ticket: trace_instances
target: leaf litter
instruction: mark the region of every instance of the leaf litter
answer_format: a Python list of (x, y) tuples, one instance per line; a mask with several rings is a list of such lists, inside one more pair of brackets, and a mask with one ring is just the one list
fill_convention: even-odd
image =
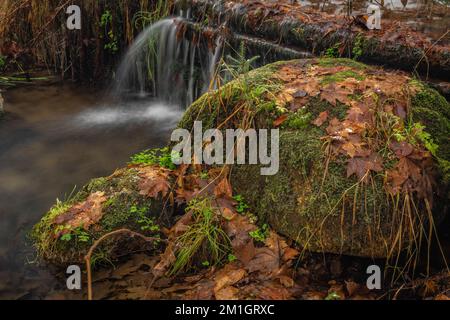
[[(194, 221), (192, 212), (187, 212), (178, 218), (171, 228), (166, 230), (167, 245), (159, 255), (144, 252), (132, 255), (112, 269), (103, 267), (94, 274), (93, 282), (94, 299), (196, 299), (205, 300), (262, 299), (279, 300), (294, 299), (325, 298), (333, 287), (325, 280), (314, 279), (317, 270), (327, 269), (323, 260), (314, 258), (298, 260), (300, 252), (291, 242), (271, 231), (263, 242), (257, 241), (249, 234), (259, 228), (250, 217), (236, 211), (237, 201), (233, 199), (232, 187), (228, 179), (228, 170), (209, 169), (208, 179), (201, 178), (198, 173), (182, 168), (171, 170), (154, 166), (138, 166), (138, 170), (140, 179), (137, 183), (141, 194), (151, 198), (169, 197), (172, 189), (181, 203), (187, 204), (192, 196), (186, 197), (187, 193), (195, 194), (195, 197), (210, 197), (214, 199), (214, 213), (221, 216), (222, 227), (230, 239), (232, 252), (228, 260), (222, 264), (201, 268), (195, 267), (177, 275), (170, 276), (168, 272), (177, 259), (178, 247), (177, 239), (187, 231)], [(91, 217), (93, 222), (101, 217), (101, 204), (108, 200), (104, 192), (97, 192), (89, 196), (86, 201), (75, 205), (59, 218), (57, 222), (75, 224), (87, 217)], [(342, 297), (352, 298), (358, 289), (355, 283)], [(58, 293), (53, 293), (49, 297), (56, 297)], [(345, 284), (342, 280), (341, 286), (345, 289)]]

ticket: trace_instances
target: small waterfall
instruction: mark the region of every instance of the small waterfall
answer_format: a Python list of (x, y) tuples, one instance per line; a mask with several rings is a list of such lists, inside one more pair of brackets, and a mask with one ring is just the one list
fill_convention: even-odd
[(162, 101), (173, 105), (188, 106), (203, 93), (207, 91), (214, 76), (217, 64), (222, 53), (222, 40), (220, 36), (216, 41), (215, 47), (212, 51), (201, 41), (194, 43), (185, 39), (179, 39), (177, 32), (178, 28), (190, 15), (190, 11), (180, 12), (181, 17), (164, 19), (146, 28), (135, 40), (122, 60), (117, 73), (116, 93), (120, 95), (136, 94), (142, 97), (151, 95)]

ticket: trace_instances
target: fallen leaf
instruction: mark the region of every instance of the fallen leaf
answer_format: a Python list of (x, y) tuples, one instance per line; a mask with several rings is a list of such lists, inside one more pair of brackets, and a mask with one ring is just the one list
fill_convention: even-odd
[(226, 287), (235, 285), (245, 277), (246, 277), (247, 273), (244, 269), (238, 268), (237, 268), (232, 264), (228, 264), (216, 274), (215, 279), (215, 284), (214, 291), (216, 292)]
[(225, 177), (218, 183), (214, 190), (214, 194), (216, 197), (217, 198), (224, 196), (231, 198), (233, 196), (232, 187), (228, 179)]
[(276, 128), (280, 126), (288, 119), (288, 115), (285, 114), (283, 115), (278, 118), (273, 122), (273, 126)]
[(219, 290), (215, 292), (215, 296), (216, 300), (238, 300), (239, 298), (237, 296), (239, 292), (239, 291), (237, 288), (230, 286)]
[(357, 291), (359, 290), (360, 286), (359, 284), (355, 282), (350, 280), (351, 281), (345, 281), (346, 291), (347, 289), (348, 294), (350, 297), (354, 296)]
[(103, 204), (107, 199), (104, 192), (97, 192), (87, 196), (89, 197), (85, 201), (74, 206), (68, 209), (66, 213), (60, 215), (54, 219), (54, 223), (60, 225), (68, 226), (71, 228), (66, 228), (57, 234), (56, 233), (56, 237), (59, 237), (65, 233), (67, 233), (76, 228), (81, 227), (86, 230), (92, 225), (100, 221), (103, 216)]
[(165, 197), (168, 193), (170, 189), (170, 185), (168, 179), (168, 174), (167, 170), (159, 167), (153, 166), (147, 166), (145, 167), (140, 167), (139, 169), (141, 180), (138, 185), (141, 195), (146, 196), (152, 198), (157, 198), (161, 192), (162, 197)]
[(322, 126), (324, 122), (328, 119), (328, 111), (323, 111), (325, 112), (321, 112), (317, 118), (312, 123), (318, 127)]

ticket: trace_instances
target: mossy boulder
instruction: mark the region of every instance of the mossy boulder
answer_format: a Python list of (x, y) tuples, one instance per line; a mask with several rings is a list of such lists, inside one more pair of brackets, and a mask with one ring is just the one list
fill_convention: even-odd
[[(66, 266), (73, 263), (80, 264), (84, 262), (84, 257), (95, 240), (112, 231), (125, 228), (150, 236), (159, 236), (159, 227), (156, 220), (160, 215), (163, 205), (159, 197), (150, 198), (142, 194), (139, 186), (142, 181), (142, 172), (147, 166), (133, 166), (118, 170), (111, 176), (91, 180), (89, 183), (67, 201), (58, 201), (32, 229), (31, 238), (40, 259), (55, 265)], [(110, 262), (117, 257), (138, 250), (155, 248), (155, 243), (146, 243), (138, 238), (132, 238), (124, 234), (121, 238), (113, 237), (104, 241), (93, 255), (92, 262)]]
[(280, 129), (280, 170), (275, 176), (261, 176), (259, 165), (234, 165), (232, 169), (232, 183), (235, 193), (243, 195), (253, 212), (279, 232), (293, 239), (310, 251), (335, 253), (371, 257), (391, 257), (404, 250), (416, 253), (420, 242), (428, 233), (430, 223), (439, 223), (447, 211), (449, 168), (450, 107), (448, 102), (434, 90), (402, 73), (384, 71), (348, 59), (306, 59), (271, 64), (244, 75), (213, 92), (208, 93), (192, 104), (179, 124), (179, 128), (192, 129), (194, 121), (202, 121), (203, 130), (214, 128), (228, 129), (247, 128), (263, 129), (276, 127)]

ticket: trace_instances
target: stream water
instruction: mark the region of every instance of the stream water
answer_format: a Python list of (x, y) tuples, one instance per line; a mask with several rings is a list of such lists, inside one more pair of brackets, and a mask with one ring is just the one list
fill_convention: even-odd
[(170, 135), (170, 131), (176, 124), (182, 113), (180, 109), (148, 98), (140, 99), (136, 98), (128, 99), (126, 104), (114, 102), (107, 98), (101, 99), (102, 94), (89, 89), (63, 85), (32, 87), (26, 87), (4, 92), (5, 108), (8, 113), (7, 119), (0, 121), (0, 297), (15, 299), (20, 298), (39, 298), (56, 285), (55, 280), (49, 273), (29, 263), (34, 259), (32, 251), (24, 243), (24, 237), (32, 225), (38, 221), (54, 202), (56, 198), (63, 199), (76, 187), (80, 187), (92, 178), (111, 174), (115, 169), (123, 166), (132, 154), (146, 148), (163, 146)]

